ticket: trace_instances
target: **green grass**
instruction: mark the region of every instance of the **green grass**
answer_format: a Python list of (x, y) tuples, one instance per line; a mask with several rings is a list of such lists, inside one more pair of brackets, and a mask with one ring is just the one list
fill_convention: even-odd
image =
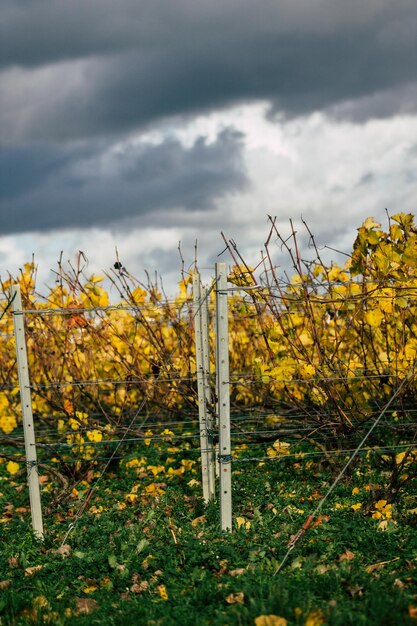
[[(240, 625), (253, 624), (260, 615), (275, 615), (286, 619), (289, 625), (318, 626), (322, 623), (338, 626), (416, 624), (409, 615), (409, 607), (417, 606), (417, 516), (413, 512), (417, 498), (407, 494), (393, 509), (393, 517), (384, 531), (378, 529), (380, 521), (352, 509), (352, 505), (367, 500), (367, 483), (382, 480), (371, 466), (357, 465), (350, 478), (338, 486), (324, 506), (319, 524), (313, 526), (293, 551), (281, 573), (273, 575), (285, 553), (289, 537), (298, 530), (331, 483), (332, 475), (310, 463), (284, 461), (260, 466), (255, 463), (236, 464), (234, 476), (234, 513), (246, 522), (231, 533), (220, 532), (217, 503), (203, 506), (197, 464), (180, 475), (169, 477), (166, 470), (154, 478), (151, 470), (121, 467), (101, 479), (85, 513), (81, 516), (68, 538), (68, 555), (57, 552), (88, 485), (83, 485), (60, 507), (45, 518), (46, 539), (40, 544), (31, 535), (25, 479), (7, 476), (5, 464), (0, 465), (0, 530), (1, 548), (0, 571), (0, 620), (1, 625), (40, 624), (82, 624)], [(148, 464), (169, 466), (164, 450), (148, 448)], [(144, 488), (154, 482), (165, 492), (161, 495), (147, 495)], [(43, 505), (47, 506), (54, 490), (43, 492)], [(128, 502), (126, 496), (138, 484), (134, 502)], [(352, 495), (354, 486), (360, 491)]]

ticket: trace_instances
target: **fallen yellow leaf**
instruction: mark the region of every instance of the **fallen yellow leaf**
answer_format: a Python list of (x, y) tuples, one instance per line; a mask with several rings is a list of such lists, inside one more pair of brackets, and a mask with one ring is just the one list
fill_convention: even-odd
[(35, 565), (37, 566), (27, 567), (25, 570), (25, 576), (31, 576), (35, 574), (35, 573), (43, 568), (43, 565)]
[(325, 623), (324, 615), (321, 609), (317, 609), (317, 610), (310, 612), (310, 613), (307, 618), (305, 624), (305, 626), (320, 626)]
[(255, 618), (254, 622), (256, 626), (287, 626), (288, 622), (285, 618), (275, 615), (263, 615)]
[(162, 584), (157, 587), (157, 588), (159, 595), (162, 600), (167, 601), (169, 598), (167, 590), (165, 585), (163, 584)]
[(355, 558), (355, 554), (352, 552), (348, 550), (347, 549), (344, 553), (339, 556), (339, 562), (348, 561), (350, 561), (354, 559)]
[(248, 529), (251, 527), (251, 523), (243, 517), (237, 517), (236, 520), (237, 527), (240, 528), (243, 526), (244, 528)]
[(243, 604), (244, 602), (244, 593), (242, 592), (238, 592), (236, 593), (232, 593), (228, 595), (225, 599), (228, 604)]
[(17, 473), (20, 469), (20, 468), (19, 464), (13, 461), (9, 461), (6, 466), (6, 469), (9, 474), (13, 475)]

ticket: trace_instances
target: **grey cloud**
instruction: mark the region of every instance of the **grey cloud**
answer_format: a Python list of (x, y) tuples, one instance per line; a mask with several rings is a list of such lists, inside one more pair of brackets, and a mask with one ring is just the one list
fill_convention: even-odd
[(185, 0), (168, 3), (164, 0), (143, 1), (77, 0), (35, 0), (29, 2), (3, 1), (0, 25), (0, 55), (3, 65), (4, 88), (0, 93), (1, 108), (0, 123), (4, 140), (55, 140), (124, 132), (170, 116), (191, 114), (257, 99), (270, 100), (272, 114), (301, 115), (319, 109), (327, 109), (334, 114), (358, 120), (416, 110), (417, 7), (414, 0), (384, 1), (337, 3), (332, 0), (282, 0), (278, 2), (239, 0), (200, 2)]
[(365, 172), (361, 177), (357, 184), (357, 188), (358, 187), (366, 186), (375, 182), (375, 174), (372, 172)]
[[(74, 157), (70, 150), (47, 145), (41, 146), (28, 146), (24, 148), (13, 147), (0, 150), (0, 201), (8, 200), (26, 195), (44, 184), (52, 176), (70, 164)], [(80, 150), (77, 157), (81, 157)]]
[(159, 145), (128, 142), (120, 148), (86, 145), (78, 147), (58, 149), (44, 146), (4, 150), (0, 162), (10, 164), (1, 170), (0, 186), (3, 190), (0, 208), (0, 231), (3, 235), (8, 233), (109, 225), (157, 211), (169, 211), (182, 207), (190, 211), (206, 211), (214, 208), (220, 197), (247, 186), (242, 156), (243, 136), (232, 130), (224, 130), (211, 144), (200, 138), (188, 149), (172, 138)]

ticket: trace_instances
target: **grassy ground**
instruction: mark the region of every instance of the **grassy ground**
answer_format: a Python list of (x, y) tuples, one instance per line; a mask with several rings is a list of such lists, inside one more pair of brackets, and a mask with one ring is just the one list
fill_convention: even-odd
[[(87, 508), (61, 548), (61, 543), (94, 478), (92, 471), (67, 500), (45, 516), (46, 537), (43, 543), (36, 542), (29, 531), (29, 515), (25, 476), (9, 473), (17, 469), (4, 463), (0, 465), (1, 558), (0, 563), (0, 624), (5, 625), (34, 624), (82, 624), (241, 625), (272, 626), (299, 625), (397, 625), (417, 623), (417, 496), (407, 495), (391, 509), (381, 505), (365, 517), (359, 506), (369, 498), (370, 483), (377, 486), (382, 477), (363, 461), (355, 467), (350, 477), (338, 486), (313, 525), (279, 574), (274, 575), (291, 535), (299, 529), (331, 483), (332, 475), (312, 462), (288, 460), (266, 464), (236, 462), (234, 474), (234, 532), (225, 534), (219, 531), (218, 508), (215, 502), (206, 507), (202, 503), (198, 461), (189, 450), (184, 457), (167, 442), (156, 449), (150, 445), (101, 478)], [(57, 487), (43, 477), (43, 505), (47, 508)]]

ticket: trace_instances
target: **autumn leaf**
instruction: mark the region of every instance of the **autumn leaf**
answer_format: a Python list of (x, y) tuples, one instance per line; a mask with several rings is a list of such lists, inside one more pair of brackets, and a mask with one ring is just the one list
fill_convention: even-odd
[(374, 228), (380, 228), (381, 226), (381, 224), (375, 221), (373, 217), (369, 217), (363, 222), (362, 227), (365, 228), (367, 230)]
[(45, 608), (49, 606), (49, 602), (45, 596), (44, 595), (40, 595), (40, 596), (35, 597), (32, 602), (33, 605), (35, 609), (40, 609)]
[(71, 546), (68, 544), (62, 544), (55, 552), (64, 558), (68, 558), (71, 554)]
[(143, 593), (149, 590), (149, 583), (146, 581), (141, 581), (139, 582), (135, 582), (130, 588), (131, 593), (139, 594)]
[(238, 569), (231, 570), (227, 573), (231, 576), (234, 577), (244, 574), (246, 571), (246, 569), (244, 568), (236, 568)]
[(87, 320), (80, 315), (75, 313), (70, 316), (70, 318), (68, 322), (68, 326), (70, 329), (75, 328), (85, 328), (88, 324)]
[(392, 220), (407, 229), (410, 229), (413, 223), (414, 218), (412, 214), (399, 213), (392, 216), (391, 217)]
[(348, 561), (350, 561), (354, 559), (355, 558), (355, 554), (349, 550), (346, 550), (344, 553), (339, 556), (339, 562)]
[(245, 527), (243, 528), (248, 529), (251, 527), (251, 523), (243, 517), (237, 517), (235, 521), (238, 528)]
[(76, 614), (89, 614), (93, 612), (98, 606), (97, 601), (91, 598), (76, 598), (75, 602), (76, 604)]
[(410, 618), (414, 621), (417, 621), (417, 607), (415, 607), (411, 605), (409, 605), (408, 608), (408, 614)]
[(365, 314), (365, 321), (372, 327), (379, 327), (384, 319), (384, 314), (381, 310), (377, 309), (372, 309), (374, 310), (367, 311)]
[(160, 584), (162, 585), (158, 585), (157, 590), (161, 599), (164, 601), (168, 601), (169, 598), (168, 593), (166, 587), (164, 584)]
[(238, 592), (236, 593), (232, 593), (228, 595), (225, 599), (225, 601), (229, 604), (243, 604), (245, 599), (244, 594), (243, 592)]
[(305, 626), (320, 626), (325, 623), (325, 620), (323, 612), (320, 608), (309, 613), (305, 623)]
[(6, 468), (7, 472), (11, 475), (15, 475), (20, 469), (20, 465), (17, 463), (13, 461), (9, 461), (6, 466)]
[(255, 626), (287, 626), (288, 622), (285, 618), (275, 615), (262, 615), (255, 618), (254, 622)]
[(42, 569), (43, 569), (44, 566), (41, 564), (39, 565), (33, 566), (25, 568), (25, 576), (32, 576)]

